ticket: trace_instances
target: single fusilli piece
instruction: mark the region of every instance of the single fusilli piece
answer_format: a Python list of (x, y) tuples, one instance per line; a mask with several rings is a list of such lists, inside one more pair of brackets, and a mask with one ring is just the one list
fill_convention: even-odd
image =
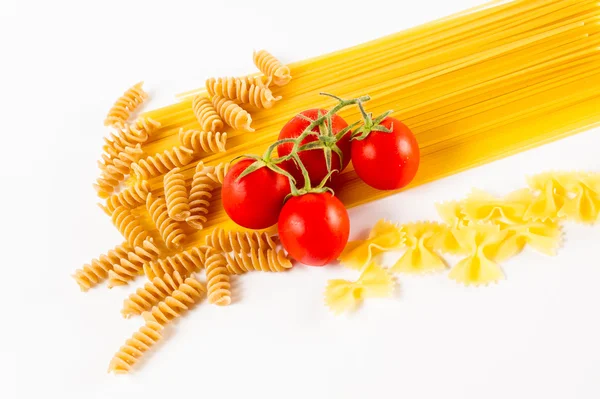
[(127, 285), (130, 281), (134, 279), (143, 272), (143, 266), (149, 262), (159, 257), (161, 253), (159, 248), (154, 243), (152, 238), (148, 238), (139, 246), (128, 252), (126, 257), (122, 257), (119, 262), (114, 264), (112, 270), (109, 271), (108, 276), (108, 287), (110, 288), (122, 285)]
[(204, 224), (207, 220), (206, 216), (210, 203), (209, 201), (212, 196), (213, 184), (212, 180), (207, 175), (207, 167), (204, 166), (202, 162), (199, 162), (196, 167), (194, 176), (193, 177), (189, 196), (190, 216), (185, 220), (189, 225), (198, 230), (202, 229)]
[(217, 165), (213, 167), (208, 167), (211, 168), (207, 170), (207, 176), (214, 182), (222, 185), (225, 177), (229, 170), (230, 166), (229, 162), (222, 162)]
[(225, 254), (227, 264), (227, 268), (230, 274), (242, 274), (251, 271), (278, 272), (286, 271), (292, 267), (292, 263), (288, 258), (283, 250), (277, 251), (272, 249), (264, 250), (265, 249), (260, 250), (252, 249), (248, 254), (244, 252), (238, 253), (234, 253), (233, 255)]
[(214, 107), (212, 102), (206, 97), (199, 95), (192, 100), (192, 109), (203, 131), (221, 132), (224, 126), (223, 121)]
[(142, 227), (137, 219), (131, 212), (131, 210), (123, 206), (119, 206), (114, 211), (112, 215), (112, 221), (119, 231), (126, 239), (132, 247), (141, 246), (143, 242), (149, 236), (148, 232)]
[(177, 221), (185, 221), (190, 215), (190, 205), (188, 201), (188, 195), (183, 174), (181, 174), (179, 168), (174, 168), (165, 175), (164, 180), (164, 184), (165, 196), (168, 213), (170, 218)]
[(124, 242), (109, 251), (105, 254), (100, 255), (97, 259), (93, 259), (89, 264), (85, 264), (81, 269), (77, 269), (73, 275), (73, 277), (80, 287), (82, 291), (86, 291), (108, 277), (109, 273), (113, 268), (113, 265), (118, 264), (120, 260), (126, 258), (128, 253), (131, 249), (128, 243)]
[(183, 278), (177, 271), (172, 274), (164, 274), (161, 278), (155, 277), (152, 281), (145, 284), (143, 288), (139, 288), (125, 300), (121, 312), (123, 316), (127, 318), (133, 315), (140, 315), (145, 311), (149, 311), (154, 306), (171, 294), (184, 282)]
[(217, 95), (213, 97), (212, 102), (214, 107), (217, 112), (226, 123), (233, 128), (239, 130), (243, 130), (248, 132), (252, 132), (255, 130), (251, 127), (252, 119), (250, 114), (234, 102), (223, 97)]
[(118, 154), (118, 157), (114, 158), (103, 157), (105, 162), (98, 162), (98, 165), (101, 170), (101, 175), (94, 186), (98, 194), (101, 198), (105, 198), (115, 191), (121, 182), (125, 180), (125, 176), (129, 174), (131, 164), (139, 159), (143, 154), (141, 147), (138, 143), (135, 147), (125, 147), (123, 151)]
[(206, 245), (214, 248), (215, 250), (223, 252), (237, 252), (249, 253), (252, 251), (259, 250), (276, 249), (276, 243), (272, 237), (266, 232), (255, 232), (225, 231), (224, 229), (217, 227), (206, 238)]
[(150, 312), (154, 319), (164, 326), (177, 317), (179, 317), (181, 312), (190, 308), (206, 295), (207, 289), (203, 284), (193, 277), (188, 277), (172, 294), (152, 308)]
[(103, 147), (104, 152), (114, 158), (127, 147), (134, 147), (139, 144), (141, 145), (147, 142), (151, 133), (160, 127), (160, 123), (149, 118), (141, 117), (137, 121), (130, 125), (126, 125), (109, 134), (109, 136), (104, 138), (105, 143)]
[(218, 95), (228, 99), (251, 105), (259, 108), (263, 108), (267, 109), (272, 107), (281, 97), (275, 97), (269, 88), (252, 84), (248, 85), (247, 80), (242, 78), (224, 77), (219, 78), (209, 78), (206, 82), (206, 88), (210, 96)]
[(152, 220), (168, 248), (173, 249), (177, 249), (185, 238), (185, 234), (177, 222), (169, 217), (165, 199), (161, 197), (154, 198), (152, 194), (149, 193), (146, 200), (146, 206)]
[(131, 87), (120, 97), (117, 100), (109, 111), (104, 123), (105, 126), (116, 125), (125, 123), (129, 118), (132, 112), (133, 112), (148, 98), (148, 94), (142, 88), (144, 82), (140, 82)]
[(209, 303), (221, 306), (225, 306), (231, 304), (230, 278), (225, 257), (214, 249), (212, 247), (207, 253), (207, 257), (205, 266), (207, 282), (208, 296)]
[(179, 132), (179, 139), (182, 145), (193, 150), (196, 155), (203, 152), (210, 153), (225, 152), (226, 150), (227, 133), (215, 132), (210, 131), (190, 130), (185, 131), (182, 127)]
[(278, 86), (285, 86), (292, 78), (289, 67), (281, 64), (275, 57), (265, 50), (261, 50), (253, 53), (253, 59), (254, 63), (264, 75), (271, 77), (274, 84)]
[(129, 187), (118, 194), (114, 194), (107, 199), (106, 204), (103, 208), (110, 217), (117, 207), (122, 206), (131, 209), (135, 208), (141, 205), (145, 204), (147, 196), (151, 189), (150, 185), (147, 181), (143, 180), (138, 182), (133, 186)]
[(190, 163), (193, 158), (193, 150), (183, 146), (179, 146), (146, 158), (132, 164), (131, 168), (140, 179), (144, 180), (161, 175), (176, 167), (181, 167)]
[(263, 75), (257, 76), (253, 76), (248, 75), (237, 78), (238, 79), (243, 80), (246, 84), (248, 86), (254, 85), (260, 87), (268, 88), (270, 86), (272, 79), (269, 77)]
[(144, 273), (148, 279), (152, 280), (156, 278), (161, 278), (167, 275), (171, 275), (176, 272), (180, 274), (183, 277), (187, 277), (203, 268), (206, 262), (206, 254), (209, 247), (194, 247), (186, 251), (180, 252), (172, 256), (167, 257), (154, 260), (143, 265), (143, 269)]

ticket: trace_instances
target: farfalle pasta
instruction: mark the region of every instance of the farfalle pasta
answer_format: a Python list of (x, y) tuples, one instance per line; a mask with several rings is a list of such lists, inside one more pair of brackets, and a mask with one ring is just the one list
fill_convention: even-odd
[(367, 240), (357, 240), (348, 242), (344, 250), (338, 259), (342, 265), (355, 269), (360, 269), (366, 265), (371, 261), (372, 257), (382, 252), (396, 250), (402, 247), (404, 240), (404, 234), (398, 226), (390, 222), (383, 220), (379, 220), (370, 232)]
[(556, 176), (558, 182), (568, 193), (564, 200), (563, 206), (558, 212), (558, 217), (582, 223), (586, 223), (590, 224), (595, 223), (600, 219), (600, 173), (596, 174), (590, 173), (577, 172), (575, 173), (568, 173), (560, 174)]
[(559, 211), (563, 208), (567, 195), (567, 191), (560, 181), (564, 179), (563, 173), (555, 173), (550, 172), (541, 174), (528, 178), (528, 183), (534, 194), (531, 203), (525, 213), (525, 218), (529, 220), (538, 220), (542, 221), (549, 220), (557, 220)]
[(527, 210), (533, 199), (531, 192), (527, 189), (518, 190), (510, 194), (503, 199), (499, 199), (492, 195), (484, 191), (474, 189), (464, 202), (461, 211), (467, 220), (476, 223), (484, 223), (488, 222), (505, 224), (506, 225), (520, 223), (523, 219)]
[(395, 272), (414, 273), (424, 273), (446, 270), (446, 265), (444, 261), (438, 253), (444, 249), (442, 239), (448, 231), (448, 227), (439, 223), (427, 222), (419, 222), (406, 224), (402, 226), (402, 231), (404, 232), (406, 251), (394, 265), (391, 270)]

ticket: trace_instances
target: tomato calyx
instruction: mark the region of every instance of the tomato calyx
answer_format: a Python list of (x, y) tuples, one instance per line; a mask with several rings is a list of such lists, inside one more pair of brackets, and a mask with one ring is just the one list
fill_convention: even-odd
[(293, 159), (301, 170), (304, 180), (304, 187), (298, 189), (295, 184), (290, 183), (291, 193), (286, 196), (285, 201), (291, 197), (295, 197), (311, 193), (319, 194), (320, 193), (330, 192), (333, 196), (334, 192), (331, 188), (325, 186), (332, 174), (338, 172), (338, 170), (330, 170), (327, 174), (322, 180), (318, 186), (314, 187), (311, 186), (310, 177), (308, 172), (306, 168), (300, 159), (297, 153), (293, 154)]
[(360, 141), (366, 139), (372, 131), (375, 131), (385, 133), (391, 133), (393, 130), (393, 125), (392, 128), (387, 128), (380, 123), (386, 118), (393, 112), (392, 110), (388, 111), (377, 117), (373, 120), (372, 113), (367, 113), (363, 107), (362, 102), (358, 102), (358, 106), (360, 110), (363, 120), (363, 125), (355, 131), (351, 139)]
[(236, 157), (233, 161), (242, 157), (256, 160), (246, 168), (237, 178), (238, 181), (244, 177), (252, 173), (261, 168), (266, 167), (271, 170), (287, 177), (290, 181), (290, 186), (294, 187), (296, 182), (293, 176), (278, 165), (282, 161), (279, 159), (272, 159), (273, 151), (279, 144), (296, 141), (293, 139), (283, 139), (269, 146), (262, 157), (255, 155), (244, 155)]

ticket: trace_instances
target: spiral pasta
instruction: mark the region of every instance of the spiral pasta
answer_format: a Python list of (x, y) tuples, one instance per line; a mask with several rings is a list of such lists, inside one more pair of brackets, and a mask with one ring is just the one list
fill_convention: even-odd
[(132, 164), (131, 168), (140, 179), (148, 179), (167, 172), (175, 167), (181, 167), (190, 163), (193, 158), (193, 150), (183, 146), (179, 146), (146, 158)]
[(139, 288), (132, 294), (124, 300), (123, 307), (121, 311), (122, 315), (127, 318), (133, 315), (139, 315), (150, 309), (168, 296), (185, 281), (177, 271), (171, 274), (164, 274), (161, 278), (155, 277), (152, 281), (145, 284), (143, 288)]
[(106, 207), (103, 208), (110, 217), (117, 207), (122, 206), (131, 209), (135, 208), (141, 205), (145, 204), (147, 196), (151, 188), (147, 180), (143, 180), (117, 194), (115, 194), (109, 197), (106, 202)]
[(292, 263), (288, 258), (283, 250), (278, 251), (271, 249), (266, 250), (264, 249), (252, 249), (248, 254), (244, 252), (239, 253), (235, 253), (232, 255), (226, 253), (225, 256), (227, 263), (227, 269), (230, 274), (242, 274), (251, 271), (278, 272), (286, 271), (292, 267)]
[(82, 268), (76, 270), (72, 277), (73, 277), (80, 287), (82, 291), (86, 291), (108, 277), (109, 272), (113, 269), (113, 265), (118, 264), (120, 260), (126, 258), (131, 248), (127, 242), (123, 242), (123, 243), (110, 250), (105, 254), (100, 255), (97, 259), (93, 259), (89, 264), (84, 264)]
[(267, 233), (254, 231), (250, 232), (230, 231), (226, 231), (221, 228), (215, 228), (210, 235), (206, 236), (206, 245), (214, 248), (215, 250), (223, 252), (239, 252), (248, 253), (252, 251), (260, 250), (275, 249), (276, 247), (276, 243), (272, 237)]
[(191, 187), (189, 197), (190, 215), (185, 221), (192, 227), (199, 230), (202, 229), (207, 219), (205, 215), (208, 213), (209, 201), (212, 196), (213, 184), (212, 180), (207, 175), (207, 166), (206, 168), (201, 161), (196, 166), (195, 172), (192, 179)]
[(224, 77), (218, 78), (210, 78), (206, 80), (206, 88), (210, 96), (218, 95), (228, 99), (251, 105), (259, 108), (263, 108), (267, 109), (272, 107), (275, 103), (281, 99), (281, 96), (275, 97), (268, 87), (251, 84), (248, 84), (247, 80), (242, 78)]
[(137, 219), (131, 212), (131, 210), (123, 206), (119, 206), (113, 211), (112, 218), (113, 223), (129, 243), (132, 247), (140, 246), (143, 242), (149, 236), (147, 231), (142, 227)]
[(94, 187), (101, 198), (105, 198), (112, 194), (117, 188), (121, 182), (125, 180), (125, 176), (129, 174), (131, 164), (139, 159), (143, 154), (141, 147), (138, 143), (136, 146), (132, 147), (127, 146), (120, 152), (116, 158), (111, 158), (103, 154), (103, 162), (98, 161), (98, 165), (101, 170), (101, 176), (98, 178)]
[(275, 85), (280, 86), (285, 86), (291, 79), (290, 68), (282, 64), (275, 57), (265, 50), (261, 50), (253, 53), (253, 59), (254, 63), (264, 75), (271, 77)]
[(150, 313), (157, 322), (164, 326), (170, 322), (175, 318), (179, 317), (181, 312), (188, 309), (193, 306), (206, 295), (207, 289), (203, 284), (193, 277), (188, 277), (173, 293), (151, 309)]
[(247, 86), (255, 85), (255, 86), (267, 88), (270, 86), (272, 80), (270, 77), (262, 75), (258, 76), (253, 76), (248, 75), (237, 78), (235, 78), (244, 81)]
[(192, 100), (192, 109), (203, 131), (208, 131), (217, 132), (222, 130), (224, 126), (223, 121), (214, 107), (212, 102), (206, 97), (199, 95)]
[(129, 118), (132, 112), (133, 112), (148, 98), (148, 94), (142, 88), (144, 82), (140, 82), (129, 88), (121, 97), (119, 97), (109, 111), (104, 123), (105, 126), (116, 125), (125, 123)]
[(225, 177), (229, 170), (230, 166), (230, 162), (222, 162), (218, 164), (219, 165), (208, 167), (211, 168), (207, 170), (207, 176), (214, 182), (222, 185)]
[(128, 252), (126, 257), (122, 257), (119, 262), (115, 263), (112, 269), (108, 273), (108, 287), (111, 288), (116, 286), (127, 285), (132, 280), (142, 273), (143, 269), (143, 265), (159, 257), (161, 253), (160, 249), (153, 242), (152, 238), (147, 238), (141, 245), (134, 248)]
[(183, 230), (176, 221), (169, 217), (165, 199), (161, 197), (154, 198), (151, 193), (149, 193), (146, 200), (146, 206), (152, 220), (168, 248), (175, 249), (179, 247), (185, 238), (185, 234)]
[[(159, 123), (145, 118), (140, 118), (140, 120), (133, 125), (126, 125), (122, 128), (118, 128), (115, 132), (111, 132), (108, 137), (104, 137), (104, 141), (105, 143), (103, 147), (104, 152), (114, 158), (118, 156), (119, 153), (124, 151), (126, 147), (134, 147), (138, 144), (144, 144), (149, 138), (149, 134), (160, 125)], [(140, 129), (137, 128), (138, 125), (147, 127)]]
[(225, 306), (231, 304), (230, 278), (228, 270), (226, 266), (226, 258), (221, 254), (211, 247), (206, 254), (207, 257), (205, 266), (206, 272), (208, 295), (209, 303), (221, 306)]
[(184, 177), (180, 172), (180, 168), (174, 168), (165, 175), (164, 180), (164, 186), (167, 209), (170, 218), (177, 221), (183, 221), (190, 216), (190, 205), (188, 201), (188, 195)]
[(225, 152), (226, 150), (227, 133), (215, 132), (211, 131), (189, 130), (185, 131), (182, 127), (179, 132), (179, 139), (182, 145), (193, 150), (196, 155), (203, 152), (210, 153)]
[(250, 114), (234, 102), (216, 94), (212, 100), (213, 105), (216, 111), (228, 125), (235, 129), (249, 132), (253, 132), (255, 130), (251, 127), (252, 119)]
[(180, 274), (182, 277), (186, 277), (202, 269), (206, 262), (206, 255), (208, 247), (200, 246), (202, 247), (194, 247), (186, 251), (180, 252), (174, 255), (154, 260), (143, 265), (143, 269), (144, 273), (148, 279), (152, 280), (156, 278), (161, 278), (166, 275), (170, 275), (176, 272)]

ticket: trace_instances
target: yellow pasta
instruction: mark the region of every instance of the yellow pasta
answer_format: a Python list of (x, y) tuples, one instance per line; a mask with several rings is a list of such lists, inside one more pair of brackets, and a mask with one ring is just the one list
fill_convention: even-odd
[(190, 216), (186, 218), (187, 224), (198, 230), (202, 229), (207, 220), (205, 215), (208, 213), (209, 201), (212, 196), (213, 184), (212, 180), (207, 175), (207, 167), (204, 166), (202, 162), (199, 162), (196, 167), (196, 171), (192, 179), (191, 187), (189, 196)]
[(253, 57), (254, 63), (260, 70), (263, 74), (272, 78), (274, 84), (278, 86), (285, 86), (291, 79), (290, 68), (281, 64), (275, 57), (265, 50), (254, 52)]
[(190, 205), (188, 199), (188, 194), (183, 175), (180, 172), (180, 168), (174, 168), (165, 175), (164, 180), (165, 196), (168, 213), (170, 218), (177, 221), (185, 221), (190, 215)]
[(139, 82), (127, 90), (115, 103), (109, 111), (107, 116), (104, 122), (105, 126), (116, 125), (125, 123), (129, 118), (132, 112), (133, 112), (148, 98), (148, 94), (142, 88), (144, 82)]
[(179, 139), (182, 145), (193, 150), (195, 154), (199, 154), (203, 152), (208, 153), (225, 152), (226, 150), (227, 133), (214, 132), (210, 131), (190, 130), (185, 131), (182, 127), (179, 132)]
[(259, 108), (263, 108), (267, 109), (272, 108), (275, 103), (281, 99), (282, 96), (274, 97), (270, 89), (264, 86), (256, 85), (252, 84), (248, 85), (247, 80), (242, 78), (224, 77), (226, 78), (209, 78), (206, 82), (206, 88), (209, 95), (214, 96), (218, 95), (227, 99), (251, 105)]
[(456, 229), (464, 227), (468, 225), (468, 221), (466, 220), (465, 215), (463, 211), (464, 207), (464, 201), (449, 201), (441, 203), (436, 203), (436, 208), (439, 215), (445, 223), (449, 225), (451, 229)]
[(272, 80), (271, 78), (263, 75), (259, 76), (253, 76), (247, 75), (234, 79), (239, 79), (244, 81), (247, 86), (255, 85), (255, 86), (267, 88), (269, 87)]
[(132, 249), (126, 241), (104, 254), (100, 255), (97, 259), (93, 259), (89, 264), (84, 264), (82, 268), (76, 270), (72, 276), (80, 287), (82, 291), (86, 291), (99, 283), (108, 277), (109, 272), (113, 269), (113, 265), (118, 264), (123, 259), (127, 257), (127, 253)]
[(167, 172), (176, 167), (181, 167), (190, 163), (193, 158), (193, 150), (182, 146), (178, 146), (165, 151), (143, 159), (131, 165), (132, 169), (140, 179), (148, 179)]
[(557, 215), (558, 217), (576, 221), (582, 223), (596, 223), (600, 218), (600, 173), (595, 174), (589, 173), (567, 173), (557, 176), (560, 184), (569, 193), (564, 199), (564, 203)]
[(143, 272), (143, 265), (159, 257), (161, 253), (160, 249), (156, 246), (150, 237), (143, 242), (141, 246), (137, 246), (128, 252), (126, 257), (122, 257), (118, 263), (113, 264), (113, 268), (108, 273), (108, 287), (111, 288), (117, 286), (126, 285)]
[(338, 259), (342, 265), (356, 269), (360, 269), (370, 263), (373, 256), (383, 252), (396, 250), (402, 247), (404, 240), (404, 234), (398, 226), (390, 222), (383, 220), (379, 220), (371, 230), (367, 239), (363, 240), (349, 241)]
[(272, 249), (276, 249), (276, 243), (272, 236), (266, 232), (250, 231), (227, 231), (220, 228), (215, 228), (210, 235), (206, 236), (206, 245), (213, 248), (218, 251), (223, 252), (249, 253), (252, 251)]
[(504, 228), (507, 232), (505, 239), (497, 245), (497, 248), (492, 251), (495, 260), (500, 261), (505, 260), (520, 253), (527, 244), (538, 252), (554, 257), (562, 242), (562, 230), (557, 222), (550, 220), (545, 221), (524, 221)]
[(207, 257), (205, 266), (206, 272), (208, 295), (208, 299), (209, 303), (221, 306), (226, 306), (231, 303), (230, 280), (229, 273), (226, 266), (226, 262), (225, 258), (222, 254), (211, 248), (206, 255)]
[(143, 241), (149, 237), (148, 233), (140, 224), (136, 217), (132, 214), (131, 210), (119, 205), (114, 211), (112, 215), (112, 220), (114, 225), (125, 238), (131, 246), (136, 247), (142, 245)]
[(161, 125), (160, 123), (150, 118), (144, 117), (140, 117), (132, 124), (127, 124), (121, 127), (116, 128), (116, 130), (109, 134), (109, 137), (104, 138), (105, 144), (103, 147), (104, 152), (112, 157), (118, 157), (119, 153), (124, 151), (126, 147), (134, 147), (139, 144), (141, 145), (147, 142), (151, 134), (155, 132)]
[(539, 220), (541, 221), (558, 219), (558, 213), (564, 205), (565, 200), (567, 196), (567, 192), (564, 187), (560, 184), (559, 179), (562, 173), (546, 173), (528, 178), (529, 187), (536, 192), (532, 201), (525, 214), (525, 219)]
[(141, 147), (138, 143), (135, 147), (125, 147), (123, 151), (119, 153), (117, 158), (111, 159), (106, 163), (99, 162), (98, 164), (101, 170), (101, 177), (97, 179), (97, 183), (94, 185), (100, 197), (104, 198), (115, 190), (121, 182), (125, 180), (125, 176), (129, 174), (131, 164), (139, 159), (143, 154)]
[(257, 249), (253, 248), (248, 252), (241, 252), (231, 255), (226, 252), (225, 256), (227, 264), (227, 269), (230, 274), (243, 274), (250, 271), (279, 272), (288, 270), (292, 267), (292, 263), (283, 250), (277, 251), (273, 249)]
[(411, 223), (403, 225), (402, 229), (405, 234), (405, 241), (406, 251), (403, 255), (396, 263), (391, 270), (395, 272), (416, 273), (423, 273), (441, 271), (446, 270), (446, 265), (443, 259), (436, 253), (442, 250), (441, 242), (439, 238), (447, 227), (438, 223), (424, 222), (419, 223)]
[(519, 223), (523, 220), (526, 211), (532, 200), (531, 192), (527, 188), (513, 192), (503, 199), (498, 199), (492, 195), (480, 190), (473, 190), (464, 203), (462, 211), (466, 219), (475, 223), (490, 222), (506, 224), (512, 224)]
[(107, 199), (105, 210), (110, 217), (115, 209), (120, 206), (131, 209), (135, 208), (146, 203), (146, 198), (151, 189), (150, 185), (147, 181), (143, 180), (130, 187), (127, 188), (119, 193), (113, 195)]
[(199, 271), (205, 266), (208, 247), (193, 247), (185, 251), (180, 252), (174, 255), (150, 261), (143, 264), (143, 272), (148, 279), (153, 280), (156, 278), (162, 278), (166, 275), (173, 275), (174, 273), (178, 273), (183, 277), (187, 277), (194, 273)]
[(222, 185), (225, 177), (229, 170), (230, 166), (230, 162), (222, 162), (217, 165), (208, 169), (207, 176), (214, 182)]
[(498, 245), (503, 242), (509, 232), (506, 230), (501, 230), (499, 226), (484, 224), (472, 224), (467, 227), (455, 231), (454, 233), (458, 241), (469, 254), (467, 257), (459, 261), (452, 269), (449, 274), (449, 277), (457, 282), (467, 285), (486, 285), (504, 278), (504, 274), (499, 266), (494, 260)]
[(225, 122), (231, 127), (237, 130), (242, 130), (248, 132), (252, 132), (256, 129), (251, 128), (252, 119), (249, 113), (234, 102), (223, 97), (217, 95), (212, 98), (212, 103), (216, 111)]
[(194, 98), (192, 104), (193, 111), (203, 131), (208, 131), (217, 132), (222, 131), (224, 126), (221, 118), (210, 100), (206, 97), (200, 95), (195, 97)]
[(154, 306), (167, 297), (183, 283), (184, 279), (177, 271), (172, 274), (164, 274), (161, 278), (155, 277), (152, 281), (145, 284), (143, 288), (139, 288), (125, 300), (121, 312), (123, 316), (127, 318), (133, 315), (140, 315), (145, 311), (149, 311)]
[(325, 291), (325, 304), (336, 314), (355, 309), (365, 298), (380, 298), (392, 296), (395, 284), (389, 272), (373, 262), (363, 269), (361, 275), (356, 282), (352, 282), (340, 279), (330, 280)]
[(176, 249), (180, 247), (185, 239), (185, 233), (184, 231), (177, 222), (169, 217), (166, 203), (164, 198), (160, 197), (154, 198), (150, 192), (147, 196), (146, 205), (147, 210), (154, 224), (160, 233), (161, 237), (169, 249)]

